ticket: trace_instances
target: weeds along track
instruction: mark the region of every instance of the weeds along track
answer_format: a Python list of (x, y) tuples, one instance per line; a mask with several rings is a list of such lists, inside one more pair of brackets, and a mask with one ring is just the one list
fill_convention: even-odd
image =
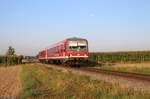
[(114, 76), (125, 78), (130, 79), (138, 80), (139, 81), (150, 82), (150, 75), (146, 74), (133, 73), (129, 72), (124, 72), (116, 71), (101, 69), (99, 69), (91, 67), (84, 67), (86, 66), (82, 67), (83, 66), (79, 67), (75, 67), (60, 65), (56, 65), (54, 66), (61, 67), (66, 69), (70, 69), (80, 71), (92, 73), (99, 74), (109, 75)]
[(88, 68), (84, 67), (82, 67), (77, 69), (80, 69), (78, 70), (91, 72), (98, 73), (102, 73), (103, 74), (117, 76), (127, 78), (133, 79), (137, 80), (150, 82), (150, 75), (146, 74), (131, 73), (129, 72), (122, 72), (109, 70), (99, 69), (94, 68), (90, 68), (86, 67)]
[(144, 76), (143, 78), (143, 74), (128, 73), (120, 72), (119, 73), (115, 71), (111, 71), (96, 69), (98, 68), (88, 67), (72, 67), (61, 65), (43, 64), (39, 64), (42, 65), (48, 68), (52, 68), (58, 70), (59, 70), (66, 73), (72, 73), (74, 74), (86, 76), (93, 80), (98, 80), (110, 83), (116, 85), (118, 85), (124, 89), (132, 89), (136, 91), (141, 91), (141, 90), (150, 92), (150, 75), (146, 75), (146, 77)]

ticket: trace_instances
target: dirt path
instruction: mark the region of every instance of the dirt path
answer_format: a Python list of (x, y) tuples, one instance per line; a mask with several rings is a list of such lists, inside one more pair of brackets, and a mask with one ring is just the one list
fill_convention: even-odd
[(13, 66), (11, 67), (0, 67), (0, 99), (15, 99), (19, 97), (20, 96), (21, 88), (21, 84), (20, 77), (21, 67), (19, 66)]

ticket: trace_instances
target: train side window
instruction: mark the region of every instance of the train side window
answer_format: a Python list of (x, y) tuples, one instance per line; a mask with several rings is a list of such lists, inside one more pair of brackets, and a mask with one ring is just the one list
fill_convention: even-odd
[(61, 48), (61, 52), (63, 52), (63, 45), (61, 45), (60, 48)]
[(57, 52), (60, 52), (60, 46), (57, 47)]
[(57, 52), (57, 48), (55, 46), (55, 52)]
[(64, 43), (64, 47), (63, 48), (65, 53), (66, 49), (66, 45)]
[(61, 51), (60, 50), (60, 46), (57, 46), (57, 52)]

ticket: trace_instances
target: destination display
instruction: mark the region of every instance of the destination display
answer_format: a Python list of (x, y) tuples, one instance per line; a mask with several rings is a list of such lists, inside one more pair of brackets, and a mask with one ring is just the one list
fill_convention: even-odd
[(86, 46), (87, 45), (86, 41), (69, 41), (69, 46)]

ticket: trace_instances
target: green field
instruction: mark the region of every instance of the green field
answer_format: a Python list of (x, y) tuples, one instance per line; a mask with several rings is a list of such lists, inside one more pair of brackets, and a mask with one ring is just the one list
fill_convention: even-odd
[(114, 63), (118, 62), (123, 63), (137, 63), (146, 62), (150, 62), (150, 51), (134, 51), (132, 52), (96, 52), (90, 53), (90, 60), (96, 61), (98, 63)]
[(150, 95), (147, 93), (149, 92), (139, 91), (135, 91), (132, 89), (121, 88), (118, 84), (114, 84), (108, 83), (103, 81), (91, 80), (87, 76), (83, 76), (71, 73), (72, 72), (63, 72), (59, 70), (55, 70), (51, 68), (48, 68), (41, 64), (25, 64), (27, 65), (22, 65), (22, 74), (21, 72), (22, 83), (23, 89), (21, 97), (25, 99), (27, 98), (32, 99), (36, 98), (40, 99), (44, 98), (57, 99), (149, 99), (150, 97)]
[(110, 70), (116, 71), (127, 72), (135, 73), (144, 74), (149, 74), (150, 76), (150, 63), (145, 63), (147, 64), (146, 65), (148, 64), (148, 66), (145, 66), (144, 64), (119, 64), (119, 67), (118, 64), (109, 64), (97, 65), (96, 68)]
[[(134, 51), (132, 52), (96, 52), (90, 53), (90, 57), (89, 59), (90, 61), (95, 63), (96, 65), (94, 66), (102, 69), (113, 70), (117, 71), (130, 72), (146, 74), (150, 74), (150, 51)], [(119, 67), (118, 65), (119, 63)]]

